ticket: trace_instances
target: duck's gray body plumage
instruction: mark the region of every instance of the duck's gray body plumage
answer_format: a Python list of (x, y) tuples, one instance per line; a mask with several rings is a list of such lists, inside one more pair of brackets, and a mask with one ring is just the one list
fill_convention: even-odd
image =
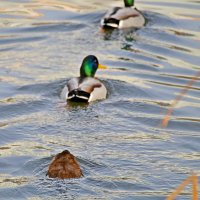
[(131, 28), (131, 27), (135, 28), (139, 28), (143, 27), (145, 23), (145, 19), (141, 12), (134, 7), (115, 7), (105, 15), (101, 21), (101, 26), (103, 27), (120, 28), (118, 29), (127, 28)]
[(80, 101), (82, 101), (89, 102), (106, 98), (107, 92), (106, 88), (103, 83), (98, 80), (97, 78), (90, 77), (80, 78), (82, 77), (77, 77), (69, 80), (66, 85), (63, 89), (61, 93), (61, 98), (65, 100)]

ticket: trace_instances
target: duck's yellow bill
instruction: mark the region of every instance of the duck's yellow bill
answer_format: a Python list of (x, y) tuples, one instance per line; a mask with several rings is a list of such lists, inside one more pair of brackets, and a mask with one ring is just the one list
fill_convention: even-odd
[(103, 65), (99, 64), (98, 67), (99, 68), (103, 69), (107, 69), (107, 67)]

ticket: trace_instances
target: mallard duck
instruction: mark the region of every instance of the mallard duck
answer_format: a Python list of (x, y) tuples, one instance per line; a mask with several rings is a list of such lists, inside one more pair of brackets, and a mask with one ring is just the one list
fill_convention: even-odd
[(115, 7), (109, 12), (105, 15), (101, 21), (101, 26), (104, 28), (116, 28), (120, 29), (125, 28), (131, 28), (131, 27), (135, 28), (139, 28), (143, 27), (145, 23), (145, 19), (141, 12), (135, 8), (137, 7), (134, 6), (134, 0), (124, 0), (125, 7)]
[(97, 58), (93, 55), (88, 55), (83, 59), (82, 64), (80, 70), (80, 77), (73, 78), (68, 81), (66, 85), (63, 89), (61, 93), (61, 98), (69, 101), (84, 102), (89, 102), (106, 98), (107, 93), (107, 89), (101, 81), (94, 77), (96, 72), (98, 68), (101, 68), (105, 69), (106, 67), (100, 64), (99, 63)]
[(83, 175), (79, 165), (74, 155), (71, 154), (68, 150), (64, 150), (64, 151), (56, 155), (50, 164), (48, 170), (47, 175), (51, 178), (58, 178), (62, 179), (73, 178), (79, 178)]

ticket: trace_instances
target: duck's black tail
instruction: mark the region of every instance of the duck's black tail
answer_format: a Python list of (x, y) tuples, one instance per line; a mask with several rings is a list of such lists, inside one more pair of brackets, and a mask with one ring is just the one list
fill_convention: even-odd
[(101, 24), (104, 28), (111, 29), (118, 28), (119, 26), (119, 20), (112, 18), (104, 18), (106, 19), (102, 19)]
[(87, 92), (80, 90), (77, 89), (73, 90), (68, 93), (68, 97), (67, 100), (77, 102), (88, 102), (89, 98), (90, 98), (90, 94)]

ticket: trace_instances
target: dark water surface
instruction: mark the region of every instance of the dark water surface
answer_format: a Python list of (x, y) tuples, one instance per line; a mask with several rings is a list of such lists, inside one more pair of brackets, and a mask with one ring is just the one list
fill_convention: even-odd
[[(139, 9), (143, 11), (148, 21), (145, 27), (136, 31), (132, 30), (116, 31), (109, 33), (102, 33), (99, 28), (99, 22), (105, 11), (115, 5), (120, 6), (122, 1), (72, 0), (0, 0), (0, 154), (0, 200), (19, 199), (35, 200), (48, 199), (113, 199), (162, 200), (183, 180), (193, 171), (200, 175), (200, 80), (196, 82), (178, 105), (174, 111), (168, 127), (164, 129), (159, 128), (160, 123), (173, 99), (192, 78), (200, 68), (200, 1), (184, 0), (159, 1), (141, 0), (136, 1)], [(99, 59), (101, 63), (108, 66), (107, 70), (97, 72), (97, 76), (105, 82), (110, 94), (106, 100), (93, 103), (88, 106), (71, 107), (60, 99), (59, 94), (67, 79), (78, 75), (81, 62), (84, 56), (94, 53)], [(81, 179), (69, 180), (56, 180), (48, 179), (45, 175), (52, 156), (66, 148), (77, 156), (85, 176)], [(191, 199), (191, 189), (187, 187), (180, 199)]]

